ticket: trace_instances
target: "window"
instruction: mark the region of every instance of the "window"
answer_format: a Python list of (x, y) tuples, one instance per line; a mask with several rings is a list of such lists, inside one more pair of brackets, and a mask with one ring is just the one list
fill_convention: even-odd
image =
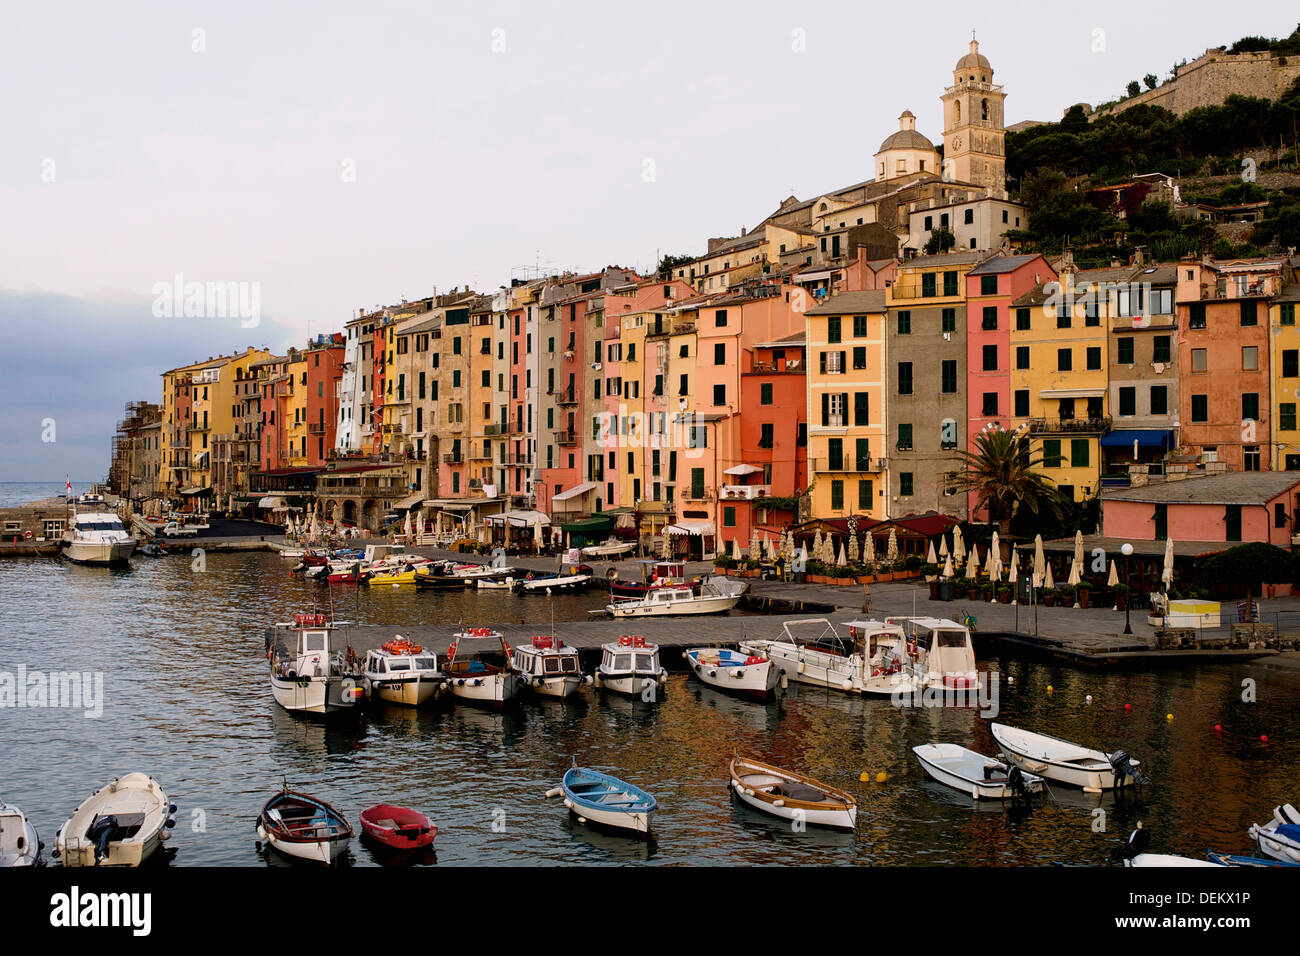
[(1257, 346), (1247, 346), (1241, 348), (1242, 358), (1242, 371), (1257, 371), (1259, 367)]
[(687, 373), (680, 374), (679, 385), (679, 395), (684, 396), (689, 393), (689, 389), (688, 385), (689, 381), (689, 377)]
[(866, 348), (859, 346), (853, 348), (853, 369), (858, 370), (865, 369), (867, 364), (866, 361)]
[(1027, 346), (1017, 346), (1015, 351), (1016, 357), (1016, 369), (1021, 370), (1030, 368), (1030, 348)]
[(1058, 349), (1058, 371), (1068, 371), (1072, 370), (1072, 351), (1068, 348), (1063, 349)]
[[(991, 292), (983, 289), (981, 294), (996, 294), (996, 276), (986, 276), (982, 278), (982, 285), (987, 286), (991, 278), (993, 289)], [(964, 212), (964, 224), (973, 224), (973, 209), (967, 208)]]
[[(867, 316), (863, 315), (855, 315), (853, 318), (853, 335), (857, 338), (865, 337), (868, 335)], [(909, 316), (909, 324), (910, 322), (910, 312), (904, 312), (899, 315), (905, 314)]]
[(933, 216), (931, 215), (924, 218), (924, 229), (928, 232), (933, 230)]
[(704, 495), (704, 468), (691, 468), (691, 497), (696, 500), (703, 499)]
[(996, 345), (984, 345), (982, 348), (982, 354), (983, 370), (988, 371), (996, 371), (998, 367), (998, 350)]
[(997, 306), (983, 307), (982, 318), (982, 330), (990, 331), (998, 329), (997, 318)]
[(715, 310), (715, 327), (723, 327), (727, 326), (728, 322), (727, 310)]
[(1028, 417), (1029, 413), (1029, 391), (1025, 389), (1017, 390), (1014, 394), (1014, 415), (1017, 417)]
[(998, 392), (983, 392), (982, 414), (995, 416), (999, 414), (998, 409)]
[(1207, 329), (1205, 302), (1200, 302), (1190, 304), (1189, 311), (1189, 329)]
[(1168, 413), (1168, 391), (1166, 386), (1162, 385), (1151, 386), (1150, 393), (1150, 413), (1153, 415), (1164, 415)]
[(1279, 324), (1287, 326), (1295, 326), (1295, 303), (1280, 303)]
[(941, 364), (941, 392), (948, 394), (955, 393), (958, 387), (957, 360), (944, 360)]
[(936, 274), (931, 272), (922, 273), (922, 278), (921, 293), (922, 297), (936, 297)]
[(1287, 519), (1286, 504), (1279, 502), (1274, 504), (1274, 527), (1279, 528), (1286, 528)]
[(1257, 325), (1257, 302), (1252, 300), (1250, 301), (1244, 301), (1240, 303), (1240, 326), (1253, 326)]
[(773, 387), (772, 383), (762, 383), (760, 386), (760, 405), (769, 406), (773, 404)]
[(941, 315), (941, 331), (949, 333), (956, 331), (956, 308), (943, 308)]
[(854, 466), (856, 471), (866, 471), (870, 470), (870, 439), (860, 438), (855, 440), (855, 455)]
[(1027, 331), (1031, 329), (1030, 308), (1021, 307), (1016, 309), (1016, 329), (1019, 331)]
[[(955, 271), (948, 271), (943, 274), (944, 285), (943, 286), (943, 294), (946, 296), (955, 296), (959, 294), (959, 274)], [(945, 213), (944, 220), (947, 218)], [(944, 226), (948, 225), (945, 221)]]
[(1169, 336), (1156, 336), (1153, 340), (1153, 352), (1152, 361), (1156, 363), (1163, 363), (1168, 364), (1171, 360), (1171, 340)]
[(1101, 355), (1101, 347), (1088, 347), (1086, 350), (1086, 366), (1087, 370), (1097, 370), (1101, 369), (1102, 362)]
[(774, 444), (774, 423), (762, 423), (760, 426), (760, 432), (759, 447), (766, 449), (772, 448)]
[(715, 406), (726, 405), (726, 386), (722, 384), (718, 384), (713, 386), (713, 403)]
[[(998, 290), (998, 279), (996, 275), (986, 275), (981, 277), (981, 282), (980, 295), (996, 295)], [(966, 212), (966, 223), (970, 224), (973, 220), (973, 210), (968, 209)]]
[(725, 506), (723, 510), (723, 521), (724, 527), (735, 527), (736, 523), (736, 510), (735, 506)]
[(1281, 403), (1279, 406), (1279, 430), (1292, 431), (1296, 430), (1296, 403)]
[(1136, 391), (1135, 387), (1121, 387), (1119, 390), (1119, 415), (1123, 417), (1136, 415)]
[(831, 506), (832, 510), (842, 510), (844, 506), (844, 481), (836, 479), (831, 481)]
[(1195, 423), (1206, 423), (1208, 420), (1208, 396), (1205, 394), (1191, 394), (1190, 399), (1191, 421)]
[(726, 352), (725, 343), (715, 343), (714, 348), (714, 362), (715, 366), (720, 366), (725, 364), (726, 360)]
[(869, 393), (865, 392), (854, 393), (854, 426), (860, 426), (869, 425)]
[(1292, 349), (1282, 350), (1282, 368), (1281, 373), (1282, 377), (1296, 377), (1300, 376), (1300, 350)]
[(897, 316), (897, 333), (902, 335), (911, 333), (911, 317), (910, 310), (900, 310)]
[(913, 391), (912, 362), (902, 362), (898, 364), (898, 394), (903, 395), (910, 395)]
[(1242, 541), (1242, 510), (1241, 505), (1226, 505), (1225, 510), (1225, 537), (1227, 541)]
[(1192, 349), (1191, 352), (1192, 365), (1191, 372), (1205, 372), (1207, 369), (1207, 349)]
[(820, 370), (822, 374), (842, 374), (844, 371), (844, 351), (830, 352), (823, 351), (819, 353), (820, 359)]
[(863, 479), (858, 481), (858, 508), (861, 510), (870, 510), (873, 505), (874, 496), (873, 483), (872, 479)]
[(914, 493), (914, 477), (912, 472), (904, 472), (899, 474), (899, 494), (904, 497), (911, 497)]
[(1117, 364), (1126, 365), (1130, 365), (1134, 364), (1134, 337), (1117, 337), (1116, 344), (1117, 349), (1116, 358)]
[(1046, 439), (1043, 443), (1043, 468), (1056, 468), (1061, 467), (1062, 460), (1061, 453), (1061, 443), (1059, 439)]
[(1242, 420), (1259, 420), (1259, 393), (1243, 393), (1241, 397)]
[(911, 450), (913, 445), (913, 426), (909, 423), (899, 423), (898, 428), (897, 448), (900, 450)]
[(1072, 319), (1071, 312), (1071, 307), (1069, 303), (1060, 303), (1056, 308), (1057, 328), (1070, 328)]
[(828, 343), (832, 344), (841, 342), (841, 317), (837, 316), (830, 316), (827, 320), (827, 325)]

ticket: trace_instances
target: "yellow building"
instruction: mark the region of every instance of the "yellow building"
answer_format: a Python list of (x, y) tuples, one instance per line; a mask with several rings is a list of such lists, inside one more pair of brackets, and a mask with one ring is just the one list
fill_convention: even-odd
[(1112, 424), (1108, 408), (1108, 332), (1115, 294), (1114, 283), (1125, 281), (1132, 272), (1131, 267), (1073, 272), (1063, 268), (1058, 283), (1042, 284), (1014, 301), (1010, 335), (1012, 412), (1010, 424), (1030, 439), (1030, 456), (1043, 459), (1042, 473), (1073, 501), (1082, 502), (1098, 495), (1103, 464), (1099, 440)]
[(618, 501), (627, 506), (635, 507), (646, 497), (643, 476), (646, 472), (646, 453), (649, 423), (646, 416), (645, 371), (647, 321), (653, 322), (653, 313), (638, 312), (615, 316), (606, 311), (609, 318), (621, 322), (620, 340), (621, 358), (619, 365), (619, 396), (618, 473), (620, 481)]
[(687, 510), (702, 510), (708, 489), (701, 473), (697, 476), (699, 465), (692, 463), (704, 456), (701, 449), (689, 447), (697, 409), (694, 387), (696, 373), (698, 308), (688, 308), (670, 313), (671, 332), (667, 340), (667, 376), (663, 385), (664, 432), (661, 441), (661, 471), (664, 483), (664, 509), (680, 516)]
[(886, 471), (884, 416), (884, 387), (886, 379), (886, 295), (885, 291), (845, 292), (807, 312), (808, 463), (814, 518), (831, 518), (859, 514), (882, 520), (889, 515), (884, 498)]
[(1300, 329), (1296, 323), (1297, 305), (1300, 301), (1300, 283), (1287, 286), (1269, 304), (1270, 340), (1270, 390), (1272, 410), (1272, 470), (1300, 470), (1300, 429), (1297, 425), (1297, 410), (1300, 405)]
[(189, 414), (186, 436), (175, 433), (174, 449), (178, 456), (188, 455), (188, 475), (186, 480), (170, 490), (174, 493), (196, 493), (194, 489), (210, 489), (213, 485), (213, 450), (216, 439), (232, 442), (242, 415), (242, 398), (236, 387), (249, 375), (249, 366), (267, 356), (268, 352), (250, 347), (246, 351), (216, 358), (164, 374), (164, 423), (170, 413), (174, 421), (177, 417), (176, 390), (172, 386), (179, 378), (189, 380)]

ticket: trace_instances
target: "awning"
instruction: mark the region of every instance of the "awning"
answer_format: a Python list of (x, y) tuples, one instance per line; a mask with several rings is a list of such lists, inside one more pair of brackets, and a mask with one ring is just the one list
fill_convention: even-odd
[(498, 523), (531, 527), (539, 525), (545, 527), (550, 525), (550, 518), (542, 512), (530, 510), (521, 510), (519, 511), (511, 511), (485, 517), (485, 522), (492, 524)]
[(561, 530), (567, 533), (576, 533), (583, 534), (600, 533), (612, 530), (614, 526), (614, 519), (606, 516), (594, 516), (586, 519), (561, 525)]
[(716, 533), (714, 522), (701, 520), (694, 521), (682, 521), (666, 527), (662, 533), (669, 535), (695, 535), (699, 536), (712, 535)]
[(284, 498), (277, 496), (268, 496), (260, 499), (258, 506), (259, 509), (273, 510), (285, 507), (285, 502)]
[(597, 488), (597, 484), (593, 482), (583, 482), (570, 489), (557, 494), (552, 495), (551, 502), (560, 501), (566, 501), (595, 490)]
[(1063, 399), (1100, 397), (1106, 394), (1106, 388), (1061, 388), (1059, 389), (1044, 389), (1039, 392), (1040, 398), (1049, 399)]
[(761, 467), (745, 463), (724, 470), (722, 474), (737, 476), (746, 476), (752, 474), (759, 473), (763, 471)]
[(424, 501), (422, 494), (413, 494), (397, 502), (392, 506), (394, 510), (403, 511), (410, 510), (416, 507)]
[(192, 486), (188, 486), (178, 490), (177, 494), (184, 496), (193, 496), (211, 493), (211, 487)]
[(1140, 448), (1167, 448), (1172, 446), (1173, 430), (1145, 429), (1121, 429), (1112, 431), (1101, 437), (1100, 442), (1102, 447), (1131, 447), (1136, 440)]

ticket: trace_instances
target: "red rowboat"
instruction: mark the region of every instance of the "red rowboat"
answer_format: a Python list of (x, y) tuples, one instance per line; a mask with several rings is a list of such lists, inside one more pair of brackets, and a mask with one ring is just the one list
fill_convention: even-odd
[(361, 811), (360, 822), (365, 834), (386, 846), (397, 849), (414, 849), (427, 847), (433, 844), (438, 830), (425, 815), (414, 810), (399, 806), (380, 804)]

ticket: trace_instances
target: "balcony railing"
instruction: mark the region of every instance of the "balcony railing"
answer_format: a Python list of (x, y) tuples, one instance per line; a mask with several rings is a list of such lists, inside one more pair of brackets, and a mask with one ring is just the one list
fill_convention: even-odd
[(1112, 420), (1110, 416), (1060, 419), (1032, 418), (1028, 420), (1030, 434), (1099, 434), (1109, 431), (1112, 425)]
[(464, 457), (462, 454), (454, 453), (447, 453), (442, 456), (443, 464), (460, 464), (464, 463)]
[(574, 430), (554, 431), (554, 438), (557, 444), (562, 445), (572, 445), (578, 443), (578, 433)]
[(565, 389), (556, 393), (556, 401), (557, 405), (574, 405), (578, 403), (578, 398), (574, 389)]
[(721, 496), (722, 500), (731, 499), (741, 499), (750, 500), (769, 497), (771, 493), (771, 484), (752, 484), (742, 485), (724, 484), (721, 488)]
[(507, 456), (501, 463), (507, 467), (530, 467), (534, 464), (533, 459), (526, 457)]
[(324, 423), (311, 423), (308, 427), (309, 434), (322, 435), (325, 433), (326, 427)]
[(884, 471), (888, 466), (888, 459), (863, 457), (859, 459), (846, 455), (839, 459), (810, 459), (809, 464), (810, 470), (814, 472), (839, 473), (870, 473)]
[(484, 425), (484, 436), (497, 436), (505, 434), (509, 426), (499, 423)]

